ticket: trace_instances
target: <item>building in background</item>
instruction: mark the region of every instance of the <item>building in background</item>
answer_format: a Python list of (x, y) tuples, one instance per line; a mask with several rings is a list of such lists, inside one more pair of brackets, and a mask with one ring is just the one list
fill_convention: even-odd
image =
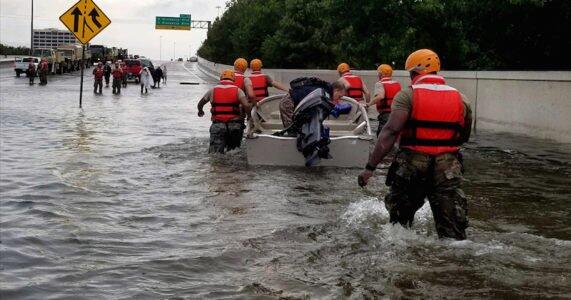
[(33, 48), (48, 48), (55, 49), (59, 46), (63, 44), (79, 44), (79, 42), (70, 31), (66, 30), (60, 30), (52, 28), (46, 29), (33, 29)]

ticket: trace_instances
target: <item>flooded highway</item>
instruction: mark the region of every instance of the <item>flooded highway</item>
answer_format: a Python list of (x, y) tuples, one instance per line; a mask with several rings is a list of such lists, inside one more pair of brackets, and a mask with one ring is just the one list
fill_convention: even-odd
[[(438, 240), (428, 204), (417, 213), (412, 231), (390, 225), (382, 199), (388, 190), (384, 183), (388, 160), (366, 189), (359, 188), (355, 179), (361, 170), (326, 168), (315, 169), (248, 166), (244, 149), (225, 155), (207, 155), (209, 119), (196, 117), (196, 103), (212, 83), (192, 63), (168, 63), (168, 86), (140, 95), (138, 85), (132, 84), (117, 97), (106, 87), (101, 95), (93, 95), (91, 69), (87, 69), (83, 109), (78, 109), (79, 81), (77, 74), (50, 77), (48, 86), (28, 86), (26, 78), (15, 78), (12, 69), (0, 69), (0, 295), (2, 299), (365, 299), (386, 298), (570, 298), (571, 290), (571, 145), (480, 131), (467, 146), (464, 154), (466, 171), (464, 190), (468, 196), (470, 226), (467, 241)], [(195, 82), (201, 85), (182, 85), (178, 82)]]

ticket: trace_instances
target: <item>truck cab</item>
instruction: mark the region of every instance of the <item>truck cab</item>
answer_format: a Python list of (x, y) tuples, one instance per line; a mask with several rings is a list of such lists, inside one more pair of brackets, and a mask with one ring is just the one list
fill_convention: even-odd
[(14, 71), (16, 72), (16, 76), (19, 77), (22, 73), (26, 74), (30, 61), (33, 61), (36, 68), (36, 70), (40, 60), (40, 58), (38, 57), (16, 57), (14, 61)]

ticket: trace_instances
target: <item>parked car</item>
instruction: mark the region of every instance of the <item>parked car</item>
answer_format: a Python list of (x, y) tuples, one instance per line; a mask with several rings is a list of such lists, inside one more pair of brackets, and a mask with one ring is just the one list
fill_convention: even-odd
[(140, 79), (139, 75), (141, 70), (143, 67), (141, 60), (137, 59), (126, 59), (124, 62), (127, 68), (127, 76), (128, 80), (134, 79), (136, 81), (135, 82), (139, 83)]
[(193, 56), (189, 58), (189, 61), (192, 62), (198, 62), (198, 58), (195, 56)]
[(22, 57), (16, 57), (14, 63), (14, 71), (16, 72), (16, 76), (19, 77), (22, 73), (26, 73), (29, 64), (31, 59), (33, 59), (34, 65), (36, 66), (36, 70), (39, 63), (40, 59), (39, 57), (35, 57), (29, 58), (31, 57), (26, 57), (20, 58)]

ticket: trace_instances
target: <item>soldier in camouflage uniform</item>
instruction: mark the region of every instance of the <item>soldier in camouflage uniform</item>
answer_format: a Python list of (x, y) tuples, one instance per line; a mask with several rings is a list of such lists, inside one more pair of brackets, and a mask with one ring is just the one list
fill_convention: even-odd
[(387, 183), (390, 187), (390, 191), (385, 200), (386, 207), (390, 214), (391, 223), (398, 223), (406, 227), (411, 227), (416, 212), (423, 206), (425, 197), (429, 200), (439, 238), (467, 239), (465, 231), (468, 225), (466, 197), (461, 189), (463, 171), (459, 145), (469, 140), (472, 119), (470, 106), (465, 96), (446, 84), (444, 78), (436, 74), (440, 69), (439, 57), (432, 50), (422, 49), (411, 54), (406, 63), (406, 69), (411, 73), (412, 87), (398, 93), (394, 100), (388, 123), (382, 130), (375, 148), (365, 168), (358, 179), (361, 186), (366, 185), (377, 165), (391, 150), (398, 136), (400, 136), (399, 150), (387, 176)]
[(212, 123), (210, 130), (210, 142), (209, 153), (220, 153), (240, 147), (243, 136), (243, 131), (245, 128), (244, 121), (242, 117), (240, 107), (244, 107), (248, 113), (251, 107), (243, 90), (234, 85), (235, 78), (235, 74), (233, 70), (224, 70), (221, 75), (219, 84), (214, 87), (207, 92), (198, 103), (198, 117), (204, 116), (203, 108), (207, 103), (211, 103)]

